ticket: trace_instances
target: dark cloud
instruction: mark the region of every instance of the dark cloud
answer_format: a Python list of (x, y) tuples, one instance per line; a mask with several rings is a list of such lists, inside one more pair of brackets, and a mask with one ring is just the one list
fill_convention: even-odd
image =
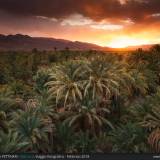
[(128, 0), (125, 4), (121, 4), (118, 0), (0, 0), (0, 10), (4, 10), (9, 12), (18, 16), (43, 16), (47, 17), (64, 18), (72, 14), (77, 13), (78, 13), (91, 18), (98, 21), (99, 20), (110, 18), (115, 19), (124, 19), (129, 18), (136, 22), (142, 21), (146, 21), (146, 16), (158, 13), (160, 13), (160, 0)]

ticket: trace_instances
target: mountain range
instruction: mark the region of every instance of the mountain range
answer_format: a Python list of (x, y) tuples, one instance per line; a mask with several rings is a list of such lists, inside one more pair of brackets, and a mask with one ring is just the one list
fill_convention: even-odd
[(72, 50), (87, 50), (91, 49), (95, 50), (99, 50), (104, 48), (94, 44), (81, 42), (77, 41), (72, 41), (60, 39), (50, 38), (35, 37), (31, 37), (27, 35), (15, 34), (17, 35), (2, 35), (1, 33), (0, 38), (0, 50), (33, 50), (31, 49), (36, 48), (39, 50), (55, 50), (53, 49), (62, 50), (68, 48)]
[(102, 47), (95, 44), (83, 42), (76, 41), (72, 41), (61, 39), (50, 38), (38, 37), (31, 37), (27, 35), (18, 34), (14, 35), (4, 35), (0, 34), (0, 49), (1, 51), (14, 50), (21, 50), (28, 51), (34, 49), (32, 48), (36, 48), (39, 50), (55, 50), (55, 49), (59, 50), (63, 50), (67, 48), (73, 50), (99, 50), (110, 51), (129, 50), (134, 50), (138, 48), (147, 49), (148, 49), (154, 45), (148, 45), (134, 46), (130, 46), (126, 48), (122, 49), (118, 49), (107, 47)]

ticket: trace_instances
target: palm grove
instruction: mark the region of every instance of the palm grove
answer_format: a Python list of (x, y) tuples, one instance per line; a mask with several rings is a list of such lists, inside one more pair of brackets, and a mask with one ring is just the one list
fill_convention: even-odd
[(60, 51), (39, 51), (35, 49), (31, 52), (1, 52), (0, 66), (0, 152), (3, 153), (67, 153), (160, 153), (160, 147), (160, 73), (160, 48), (157, 44), (149, 51), (138, 50), (132, 53), (125, 54), (111, 53), (105, 53), (98, 51), (72, 51), (68, 50)]

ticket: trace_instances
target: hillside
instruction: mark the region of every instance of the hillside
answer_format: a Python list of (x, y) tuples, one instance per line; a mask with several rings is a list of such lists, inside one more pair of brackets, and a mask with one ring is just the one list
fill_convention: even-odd
[(145, 50), (147, 50), (153, 46), (152, 44), (135, 46), (129, 46), (125, 48), (116, 48), (102, 47), (95, 44), (83, 42), (76, 41), (72, 41), (61, 39), (50, 38), (38, 37), (31, 37), (27, 35), (15, 34), (17, 35), (4, 35), (0, 34), (0, 49), (1, 51), (16, 50), (22, 50), (29, 51), (33, 49), (33, 48), (37, 48), (39, 50), (55, 50), (55, 48), (58, 50), (63, 50), (67, 48), (68, 48), (71, 50), (94, 50), (113, 51), (128, 51), (135, 50), (139, 48), (141, 48)]
[(32, 37), (31, 37), (27, 35), (15, 34), (17, 35), (10, 35), (4, 36), (6, 35), (0, 35), (0, 50), (31, 50), (34, 48), (36, 48), (40, 50), (54, 50), (55, 48), (58, 50), (62, 50), (66, 48), (67, 46), (69, 49), (76, 50), (87, 50), (91, 49), (96, 50), (100, 50), (104, 48), (97, 45), (89, 43), (87, 43), (76, 41), (72, 41), (60, 39), (50, 38)]

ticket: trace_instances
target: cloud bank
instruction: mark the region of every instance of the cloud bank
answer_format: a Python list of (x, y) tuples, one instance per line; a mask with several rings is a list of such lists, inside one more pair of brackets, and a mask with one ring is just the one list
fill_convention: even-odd
[[(157, 41), (160, 39), (157, 38), (159, 35), (158, 31), (160, 27), (160, 0), (0, 0), (0, 33), (9, 33), (20, 32), (30, 34), (30, 35), (53, 36), (70, 39), (81, 40), (92, 42), (94, 37), (99, 34), (100, 39), (94, 42), (101, 44), (111, 40), (111, 39), (115, 38), (117, 34), (121, 36), (129, 36), (137, 38), (140, 33), (145, 39), (149, 38), (153, 41)], [(108, 37), (104, 37), (105, 34)], [(155, 35), (153, 38), (153, 34)]]

